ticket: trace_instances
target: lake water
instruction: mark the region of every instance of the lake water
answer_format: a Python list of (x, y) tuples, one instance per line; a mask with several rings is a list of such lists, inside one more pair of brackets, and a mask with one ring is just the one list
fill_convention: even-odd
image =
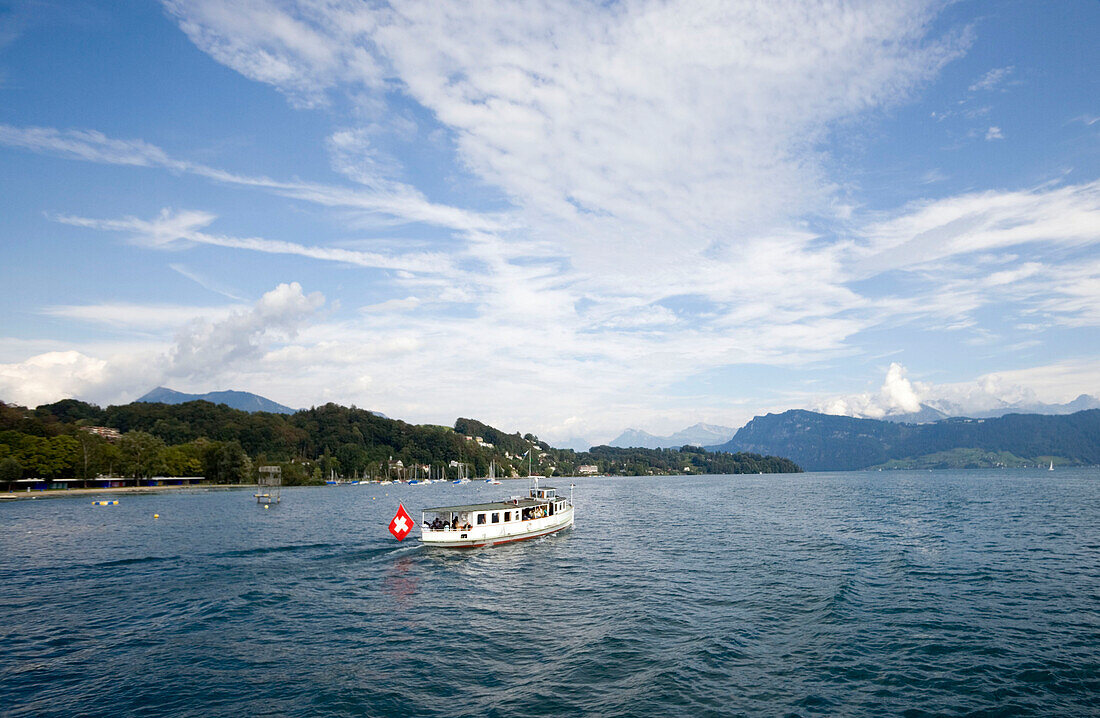
[(119, 506), (92, 507), (92, 497), (9, 502), (0, 507), (0, 713), (11, 716), (226, 715), (444, 716), (882, 715), (1100, 715), (1100, 468), (1054, 471), (891, 472), (576, 480), (577, 527), (556, 536), (470, 552), (424, 549), (412, 538), (398, 544), (385, 528), (400, 499), (417, 520), (420, 508), (525, 493), (527, 483), (286, 489), (281, 505), (265, 511), (247, 491), (118, 496)]

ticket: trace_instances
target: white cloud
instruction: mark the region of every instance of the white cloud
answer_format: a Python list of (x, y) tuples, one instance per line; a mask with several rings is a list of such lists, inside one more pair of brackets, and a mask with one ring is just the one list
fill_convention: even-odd
[(167, 266), (174, 271), (208, 290), (238, 301), (243, 301), (243, 298), (236, 291), (223, 287), (218, 283), (180, 263), (172, 263)]
[(1003, 84), (1014, 71), (1014, 66), (1005, 66), (1007, 67), (996, 68), (989, 71), (969, 87), (970, 92), (983, 91), (991, 91)]
[(325, 103), (325, 91), (341, 81), (375, 88), (382, 84), (382, 72), (367, 48), (358, 45), (367, 40), (375, 22), (370, 15), (353, 11), (354, 5), (338, 2), (301, 2), (290, 12), (288, 4), (255, 0), (235, 0), (231, 3), (212, 0), (164, 0), (165, 7), (178, 18), (181, 27), (194, 43), (217, 60), (252, 79), (270, 84), (283, 91), (295, 105), (307, 107)]
[(996, 140), (1000, 139), (1004, 139), (1004, 135), (1002, 131), (999, 127), (995, 126), (990, 126), (987, 130), (985, 134), (985, 140), (988, 141)]
[[(1100, 397), (1100, 363), (1092, 358), (1073, 358), (1035, 367), (991, 372), (980, 376), (976, 383), (981, 392), (1010, 404), (1018, 404), (1040, 400), (1049, 403), (1062, 403), (1070, 401), (1083, 392)], [(952, 384), (942, 387), (945, 398), (951, 398), (950, 391), (959, 391), (966, 397), (965, 385)]]
[(250, 311), (235, 311), (223, 320), (215, 322), (196, 320), (185, 326), (176, 336), (175, 344), (169, 354), (168, 376), (210, 375), (225, 366), (246, 359), (256, 359), (261, 353), (261, 341), (278, 334), (288, 339), (293, 338), (306, 318), (314, 314), (324, 302), (324, 296), (317, 292), (305, 296), (300, 285), (296, 282), (281, 285), (263, 295)]
[[(248, 309), (235, 309), (222, 318), (194, 318), (182, 327), (167, 350), (150, 347), (137, 350), (122, 350), (108, 356), (92, 356), (76, 350), (45, 352), (16, 363), (0, 364), (0, 396), (3, 400), (32, 406), (70, 397), (101, 403), (132, 400), (149, 389), (170, 379), (185, 380), (198, 375), (203, 382), (214, 376), (234, 371), (240, 364), (258, 360), (272, 343), (285, 343), (294, 339), (299, 329), (323, 306), (324, 298), (320, 293), (305, 294), (298, 283), (280, 284)], [(123, 309), (141, 317), (146, 311), (130, 306)], [(163, 307), (152, 307), (149, 312), (161, 311)]]
[(67, 318), (89, 323), (101, 324), (123, 329), (150, 331), (163, 331), (197, 319), (217, 320), (225, 318), (240, 306), (206, 307), (162, 304), (110, 303), (90, 305), (59, 305), (46, 307), (40, 312), (46, 315)]
[[(831, 131), (864, 113), (906, 101), (966, 47), (966, 36), (936, 34), (937, 2), (694, 2), (590, 4), (397, 3), (387, 6), (326, 0), (167, 1), (166, 8), (198, 47), (245, 76), (277, 87), (297, 106), (355, 107), (350, 118), (337, 109), (324, 146), (333, 168), (355, 183), (342, 186), (237, 174), (176, 158), (152, 144), (84, 131), (0, 126), (0, 143), (74, 159), (164, 169), (393, 221), (425, 223), (454, 233), (422, 253), (394, 243), (336, 247), (212, 233), (213, 215), (197, 211), (166, 212), (153, 219), (64, 217), (71, 224), (125, 233), (140, 245), (165, 251), (203, 244), (393, 270), (392, 295), (342, 320), (283, 323), (251, 315), (193, 326), (166, 355), (162, 376), (271, 387), (285, 400), (302, 406), (331, 398), (422, 421), (462, 412), (515, 428), (559, 427), (560, 431), (616, 431), (626, 413), (639, 420), (690, 415), (665, 394), (668, 386), (712, 369), (750, 363), (793, 366), (859, 353), (862, 332), (924, 318), (967, 332), (981, 307), (1009, 298), (1065, 323), (1095, 320), (1093, 274), (1064, 271), (1065, 257), (1036, 257), (1021, 246), (1083, 251), (1096, 243), (1100, 194), (1098, 183), (969, 193), (870, 216), (833, 186), (822, 149)], [(455, 166), (503, 194), (513, 205), (507, 214), (486, 214), (438, 204), (407, 183), (378, 140), (377, 125), (410, 124), (403, 112), (413, 102), (429, 120), (423, 136), (445, 135), (456, 150)], [(882, 388), (854, 401), (865, 412), (911, 407), (923, 390), (896, 365)], [(859, 286), (886, 273), (905, 274), (919, 289), (903, 294)], [(687, 295), (707, 308), (686, 318), (670, 307)], [(1010, 68), (975, 82), (974, 91), (1000, 86)], [(729, 399), (711, 405), (728, 412)]]
[(366, 313), (398, 313), (411, 311), (421, 305), (422, 301), (418, 298), (413, 296), (402, 298), (397, 298), (362, 307), (360, 311)]
[(896, 362), (891, 364), (881, 389), (876, 393), (863, 393), (831, 398), (814, 404), (814, 409), (831, 414), (880, 419), (886, 416), (917, 412), (923, 403), (953, 416), (972, 416), (1014, 408), (1028, 410), (1040, 403), (1065, 403), (1084, 393), (1100, 396), (1100, 363), (1093, 360), (1071, 359), (1047, 365), (987, 373), (969, 381), (938, 384), (926, 382), (912, 382), (905, 377), (906, 369)]
[(0, 123), (0, 144), (68, 158), (102, 163), (150, 167), (155, 166), (173, 167), (175, 163), (159, 148), (140, 140), (116, 140), (94, 130), (71, 130), (63, 132), (52, 128), (36, 127), (17, 127)]
[(7, 402), (33, 406), (58, 400), (62, 398), (80, 395), (90, 387), (102, 384), (108, 372), (108, 361), (87, 356), (75, 351), (58, 351), (37, 355), (17, 364), (0, 364), (0, 393)]
[[(390, 8), (338, 3), (249, 2), (241, 11), (221, 3), (172, 1), (167, 4), (197, 45), (227, 65), (293, 94), (302, 88), (297, 74), (281, 82), (276, 71), (259, 75), (247, 58), (262, 57), (280, 68), (284, 60), (313, 78), (322, 92), (346, 95), (379, 86), (378, 68), (452, 132), (463, 164), (508, 194), (526, 213), (527, 235), (548, 236), (586, 268), (607, 272), (626, 251), (664, 252), (671, 246), (682, 259), (747, 229), (765, 227), (803, 211), (827, 211), (829, 190), (813, 148), (833, 121), (902, 99), (960, 52), (963, 43), (956, 37), (927, 40), (934, 12), (922, 3), (743, 3), (715, 5), (692, 3), (555, 6), (529, 3), (522, 7), (462, 3), (402, 4)], [(331, 58), (368, 51), (375, 60), (361, 69)]]
[(920, 385), (915, 386), (905, 377), (906, 369), (897, 362), (890, 364), (883, 384), (877, 393), (866, 393), (831, 399), (818, 406), (818, 410), (831, 414), (881, 419), (886, 415), (912, 413), (920, 411), (921, 399), (917, 392), (925, 389)]
[(1100, 243), (1100, 181), (1076, 185), (1040, 187), (1032, 190), (975, 192), (935, 201), (915, 203), (893, 217), (870, 224), (859, 230), (860, 242), (853, 249), (853, 271), (856, 277), (865, 277), (900, 268), (912, 268), (951, 256), (979, 252), (999, 251), (1032, 243), (1069, 247)]
[(172, 157), (161, 148), (141, 140), (118, 140), (93, 130), (62, 130), (40, 127), (22, 127), (0, 124), (0, 144), (65, 158), (108, 164), (163, 168), (204, 178), (222, 184), (255, 189), (328, 207), (356, 210), (402, 222), (420, 222), (450, 229), (483, 231), (501, 229), (510, 223), (505, 219), (429, 202), (421, 192), (406, 184), (370, 175), (361, 167), (356, 180), (367, 188), (353, 188), (302, 181), (281, 181), (263, 177), (242, 175)]
[(452, 271), (449, 257), (440, 254), (422, 253), (387, 254), (332, 247), (302, 245), (298, 243), (254, 237), (244, 238), (216, 235), (200, 231), (215, 220), (217, 216), (201, 211), (174, 211), (164, 208), (154, 220), (146, 220), (130, 217), (114, 220), (108, 220), (69, 216), (59, 216), (55, 218), (59, 222), (75, 226), (126, 233), (133, 243), (146, 247), (166, 250), (181, 249), (197, 244), (202, 244), (267, 253), (295, 255), (323, 261), (339, 262), (369, 268), (401, 269), (432, 273)]

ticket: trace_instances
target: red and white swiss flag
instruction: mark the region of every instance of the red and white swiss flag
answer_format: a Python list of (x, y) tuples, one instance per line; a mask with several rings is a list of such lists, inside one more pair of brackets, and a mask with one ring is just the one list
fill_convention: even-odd
[(400, 503), (396, 514), (389, 524), (389, 530), (399, 541), (404, 539), (412, 530), (413, 526), (413, 521), (402, 505)]

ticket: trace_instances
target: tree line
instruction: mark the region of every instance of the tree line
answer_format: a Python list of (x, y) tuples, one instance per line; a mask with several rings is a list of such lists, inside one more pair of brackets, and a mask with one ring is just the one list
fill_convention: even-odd
[[(351, 478), (408, 478), (427, 469), (437, 476), (458, 477), (454, 463), (465, 465), (468, 476), (486, 476), (493, 462), (498, 476), (573, 475), (581, 465), (596, 466), (600, 474), (699, 473), (765, 473), (799, 471), (789, 460), (744, 453), (734, 454), (708, 452), (696, 446), (679, 449), (621, 449), (603, 446), (584, 452), (553, 448), (532, 434), (509, 434), (472, 419), (458, 418), (453, 427), (411, 424), (359, 408), (327, 404), (290, 415), (242, 411), (200, 400), (181, 404), (134, 403), (103, 408), (69, 399), (31, 409), (0, 402), (0, 481), (11, 480), (11, 475), (48, 479), (69, 478), (92, 479), (100, 475), (133, 477), (168, 476), (202, 476), (215, 483), (247, 483), (255, 480), (255, 466), (268, 464), (281, 465), (286, 485), (318, 483), (331, 476)], [(86, 430), (90, 427), (108, 427), (121, 433), (113, 442)]]

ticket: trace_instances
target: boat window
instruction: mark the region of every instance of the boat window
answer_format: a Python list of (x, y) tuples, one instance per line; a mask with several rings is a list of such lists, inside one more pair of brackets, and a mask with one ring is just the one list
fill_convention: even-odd
[(492, 512), (492, 517), (491, 522), (494, 523), (499, 523), (500, 521), (500, 513), (498, 512), (494, 512), (493, 514)]
[(486, 514), (484, 513), (479, 513), (477, 517), (477, 524), (485, 524), (486, 522)]
[(504, 512), (504, 522), (509, 522), (511, 519), (511, 512)]

